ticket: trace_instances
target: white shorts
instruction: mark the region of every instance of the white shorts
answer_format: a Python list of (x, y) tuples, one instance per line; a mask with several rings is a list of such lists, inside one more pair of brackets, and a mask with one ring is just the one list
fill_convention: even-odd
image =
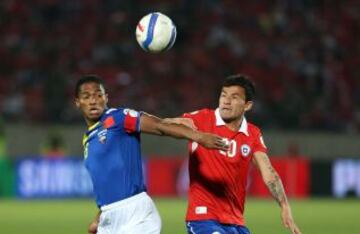
[(101, 213), (98, 227), (97, 234), (159, 234), (161, 230), (161, 220), (158, 212), (151, 198), (147, 195), (146, 191), (126, 199), (107, 205), (101, 207)]

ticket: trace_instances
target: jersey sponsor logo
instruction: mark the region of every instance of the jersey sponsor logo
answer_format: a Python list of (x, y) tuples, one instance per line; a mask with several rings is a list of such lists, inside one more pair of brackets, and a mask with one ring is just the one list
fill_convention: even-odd
[(195, 209), (195, 213), (198, 214), (207, 214), (207, 207), (205, 206), (197, 206)]
[(126, 115), (128, 115), (134, 118), (138, 117), (138, 112), (134, 110), (130, 109), (124, 109), (123, 113)]
[(246, 157), (250, 154), (251, 150), (250, 146), (246, 144), (244, 144), (240, 147), (241, 153), (244, 157)]
[(103, 123), (104, 128), (110, 128), (115, 125), (115, 121), (113, 117), (111, 116), (110, 116), (106, 118)]
[(99, 226), (104, 227), (109, 226), (111, 225), (111, 221), (110, 218), (106, 217), (101, 217), (100, 215), (100, 219)]
[(104, 144), (106, 140), (107, 130), (108, 129), (104, 129), (100, 131), (97, 135), (100, 143)]

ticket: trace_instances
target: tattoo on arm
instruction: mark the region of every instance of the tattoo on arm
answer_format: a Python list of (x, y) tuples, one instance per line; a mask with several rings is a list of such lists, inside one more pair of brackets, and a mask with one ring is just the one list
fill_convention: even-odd
[(277, 173), (273, 168), (268, 158), (269, 157), (264, 157), (264, 161), (266, 162), (266, 166), (269, 170), (271, 174), (272, 179), (267, 182), (266, 184), (273, 197), (274, 197), (279, 204), (279, 205), (283, 202), (287, 200), (283, 185), (282, 184), (281, 180)]

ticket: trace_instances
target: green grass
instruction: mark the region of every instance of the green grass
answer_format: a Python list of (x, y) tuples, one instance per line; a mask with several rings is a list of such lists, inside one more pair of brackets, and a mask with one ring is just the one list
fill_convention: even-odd
[[(0, 200), (0, 232), (6, 234), (75, 234), (86, 233), (87, 224), (89, 223), (96, 213), (96, 208), (93, 201), (87, 200), (33, 201)], [(311, 200), (305, 200), (291, 201), (293, 212), (297, 222), (304, 234), (356, 234), (360, 233), (360, 200), (341, 200), (319, 199), (313, 199)], [(289, 233), (281, 225), (279, 209), (273, 200), (248, 200), (246, 208), (246, 213), (247, 225), (254, 234), (274, 234)], [(186, 206), (186, 201), (179, 199), (167, 199), (163, 198), (155, 200), (163, 221), (163, 234), (179, 234), (186, 233), (185, 228), (184, 219)]]

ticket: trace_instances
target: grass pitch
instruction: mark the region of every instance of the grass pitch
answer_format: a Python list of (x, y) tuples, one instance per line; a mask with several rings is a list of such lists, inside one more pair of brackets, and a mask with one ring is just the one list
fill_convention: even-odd
[[(27, 201), (9, 200), (0, 200), (0, 233), (9, 234), (77, 234), (86, 233), (88, 223), (92, 220), (97, 211), (94, 202), (89, 200), (52, 200), (48, 201), (36, 200)], [(291, 201), (293, 212), (296, 220), (301, 229), (304, 234), (356, 234), (360, 233), (360, 200), (353, 199), (347, 200), (313, 199), (309, 200), (303, 200)], [(281, 225), (280, 214), (279, 209), (274, 201), (270, 200), (256, 200), (250, 199), (247, 203), (245, 215), (246, 214), (247, 225), (253, 234), (274, 234), (289, 233)], [(181, 199), (171, 199), (159, 198), (155, 200), (164, 224), (162, 234), (186, 234), (184, 221), (186, 206), (186, 201)]]

